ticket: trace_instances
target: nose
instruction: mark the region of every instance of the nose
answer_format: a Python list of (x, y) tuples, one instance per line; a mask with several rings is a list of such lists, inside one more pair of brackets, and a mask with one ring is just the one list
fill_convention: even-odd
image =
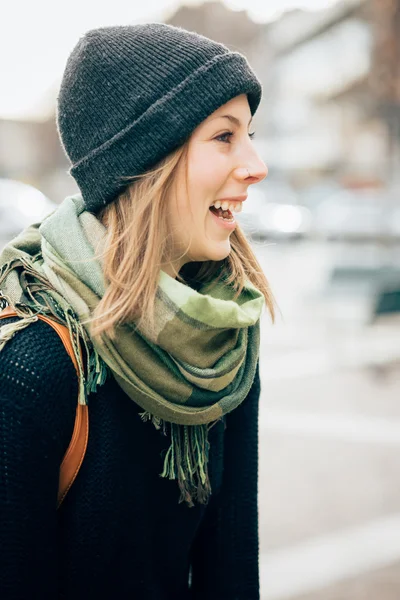
[(268, 173), (268, 168), (264, 162), (259, 158), (259, 164), (255, 167), (251, 165), (251, 168), (248, 168), (246, 182), (250, 176), (251, 181), (248, 183), (258, 183), (267, 177)]
[(250, 163), (246, 167), (242, 167), (236, 170), (236, 174), (237, 178), (244, 182), (248, 184), (253, 184), (258, 183), (267, 177), (268, 173), (268, 168), (264, 162), (259, 158), (258, 161)]

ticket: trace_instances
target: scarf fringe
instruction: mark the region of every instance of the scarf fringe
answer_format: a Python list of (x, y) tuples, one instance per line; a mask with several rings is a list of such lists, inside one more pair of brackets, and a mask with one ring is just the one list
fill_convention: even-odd
[(33, 322), (36, 322), (39, 318), (34, 316), (34, 317), (23, 318), (18, 321), (4, 325), (0, 326), (0, 351), (2, 351), (5, 345), (8, 341), (12, 339), (17, 332), (22, 330), (28, 326)]
[(108, 370), (106, 365), (103, 360), (99, 357), (98, 353), (93, 348), (93, 352), (89, 354), (88, 369), (88, 375), (87, 384), (88, 392), (91, 393), (96, 392), (98, 386), (102, 386), (105, 382), (107, 378), (108, 374)]
[(180, 491), (179, 503), (184, 502), (192, 508), (196, 499), (200, 504), (207, 504), (211, 493), (211, 488), (208, 471), (209, 450), (208, 431), (211, 427), (207, 424), (199, 425), (180, 425), (173, 423), (167, 423), (146, 411), (139, 414), (144, 422), (150, 421), (158, 431), (161, 427), (166, 435), (166, 429), (169, 425), (171, 437), (171, 443), (165, 455), (163, 470), (160, 476), (172, 480), (177, 480)]

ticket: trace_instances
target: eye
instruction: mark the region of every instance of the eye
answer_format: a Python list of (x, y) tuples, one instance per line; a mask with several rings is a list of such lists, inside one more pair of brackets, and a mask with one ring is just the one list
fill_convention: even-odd
[(227, 138), (231, 138), (234, 134), (232, 131), (228, 131), (224, 133), (219, 135), (215, 138), (214, 139), (218, 141), (220, 141), (224, 143), (230, 143)]
[[(224, 143), (230, 143), (229, 140), (234, 134), (234, 132), (230, 131), (224, 132), (226, 133), (221, 134), (215, 138), (214, 139), (218, 141), (220, 141)], [(255, 135), (255, 132), (252, 132), (248, 134), (250, 139), (253, 139)]]

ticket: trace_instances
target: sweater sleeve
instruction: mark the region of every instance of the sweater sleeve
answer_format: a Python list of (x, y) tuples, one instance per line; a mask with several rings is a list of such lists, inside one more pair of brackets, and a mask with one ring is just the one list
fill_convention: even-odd
[[(40, 321), (20, 331), (6, 344), (0, 354), (0, 599), (5, 600), (20, 600), (30, 598), (53, 600), (58, 597), (57, 568), (57, 513), (56, 506), (58, 486), (59, 468), (73, 429), (75, 403), (69, 402), (68, 396), (77, 397), (77, 383), (74, 368), (57, 335), (47, 324)], [(14, 321), (8, 319), (0, 321), (0, 325)]]
[(197, 536), (192, 555), (192, 581), (191, 588), (193, 600), (259, 600), (259, 576), (258, 501), (258, 409), (260, 390), (259, 364), (257, 364), (255, 378), (251, 389), (247, 397), (239, 407), (227, 415), (224, 446), (224, 473), (221, 487), (217, 494), (211, 497), (203, 523)]

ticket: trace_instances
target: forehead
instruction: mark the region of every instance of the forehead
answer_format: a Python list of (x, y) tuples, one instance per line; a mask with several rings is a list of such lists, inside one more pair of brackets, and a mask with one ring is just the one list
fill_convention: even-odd
[(204, 125), (209, 123), (216, 119), (228, 114), (232, 115), (247, 123), (251, 115), (250, 109), (246, 93), (241, 95), (237, 96), (226, 103), (222, 105), (207, 117), (200, 125)]
[(209, 130), (212, 126), (217, 127), (225, 124), (232, 127), (233, 126), (233, 122), (227, 119), (219, 118), (225, 115), (230, 115), (237, 119), (246, 128), (251, 118), (251, 113), (246, 93), (241, 95), (237, 96), (218, 108), (199, 124), (192, 133), (189, 139), (189, 146), (203, 135), (209, 135)]

